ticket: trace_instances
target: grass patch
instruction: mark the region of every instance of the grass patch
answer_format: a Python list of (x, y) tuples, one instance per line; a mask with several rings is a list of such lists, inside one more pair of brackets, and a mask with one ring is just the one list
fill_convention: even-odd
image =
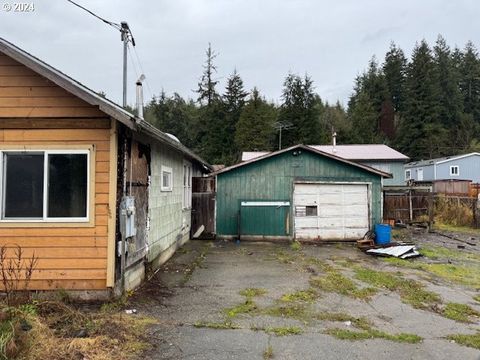
[[(394, 258), (385, 258), (384, 261), (395, 266), (413, 269), (420, 270), (439, 277), (447, 281), (469, 286), (476, 288), (480, 288), (480, 262), (476, 262), (472, 264), (459, 264), (437, 263), (432, 264), (416, 261), (406, 260)], [(470, 254), (472, 257), (476, 255)]]
[(333, 272), (335, 271), (334, 267), (324, 261), (321, 260), (316, 258), (310, 257), (306, 259), (305, 260), (306, 265), (312, 265), (319, 270), (324, 273)]
[(219, 323), (213, 322), (208, 322), (198, 321), (193, 324), (194, 327), (199, 328), (204, 328), (219, 329), (223, 330), (228, 329), (239, 329), (239, 327), (231, 322), (232, 321), (217, 322)]
[(434, 228), (440, 230), (455, 232), (457, 232), (467, 234), (471, 234), (480, 235), (480, 231), (479, 229), (475, 229), (467, 226), (458, 226), (437, 222), (436, 221)]
[(399, 293), (403, 302), (410, 304), (415, 308), (419, 308), (424, 309), (429, 308), (433, 305), (441, 303), (441, 300), (438, 294), (425, 290), (423, 285), (415, 280), (405, 279), (398, 275), (393, 273), (377, 271), (365, 268), (357, 268), (355, 271), (358, 279), (374, 286), (387, 289), (391, 291), (395, 291)]
[(291, 293), (284, 294), (280, 299), (281, 302), (285, 302), (289, 303), (294, 302), (298, 302), (313, 303), (318, 296), (317, 292), (312, 288), (310, 288), (306, 290), (302, 290)]
[(466, 335), (464, 334), (450, 335), (446, 338), (453, 340), (457, 343), (464, 346), (471, 347), (476, 349), (480, 349), (480, 331), (479, 331), (475, 334)]
[(354, 341), (370, 339), (376, 338), (380, 338), (392, 341), (403, 343), (418, 343), (423, 339), (419, 336), (414, 334), (405, 333), (395, 334), (390, 334), (377, 330), (372, 329), (365, 331), (354, 331), (346, 329), (333, 328), (331, 329), (327, 329), (324, 333), (328, 334), (342, 340), (347, 340)]
[[(92, 310), (85, 312), (79, 310), (69, 305), (54, 301), (46, 301), (35, 304), (36, 311), (15, 315), (21, 317), (20, 328), (25, 339), (24, 343), (16, 343), (19, 352), (17, 357), (25, 360), (42, 359), (60, 360), (67, 359), (124, 359), (133, 357), (149, 347), (145, 332), (146, 327), (155, 323), (153, 319), (136, 315), (132, 316), (126, 315), (122, 312), (108, 312)], [(25, 330), (25, 322), (28, 326), (29, 330)]]
[(359, 289), (355, 283), (350, 279), (346, 277), (339, 272), (335, 271), (329, 271), (326, 275), (318, 277), (312, 277), (310, 280), (310, 285), (314, 287), (324, 291), (337, 293), (342, 295), (367, 301), (377, 292), (376, 289), (370, 288)]
[(265, 350), (264, 350), (263, 354), (263, 358), (264, 360), (273, 359), (273, 347), (270, 345), (269, 344)]
[(476, 254), (465, 251), (451, 249), (449, 248), (429, 245), (425, 246), (424, 244), (418, 251), (424, 256), (431, 259), (445, 259), (468, 260), (473, 260), (480, 261), (480, 256)]
[(245, 302), (240, 304), (233, 307), (224, 309), (224, 313), (229, 317), (232, 318), (236, 317), (241, 314), (246, 314), (251, 313), (256, 310), (257, 310), (257, 305), (249, 298), (247, 298)]
[(302, 246), (301, 246), (300, 242), (297, 241), (293, 241), (290, 245), (290, 249), (294, 251), (300, 251)]
[(348, 314), (344, 313), (337, 313), (321, 312), (319, 313), (315, 313), (313, 317), (318, 320), (336, 322), (345, 322), (350, 321), (354, 327), (364, 330), (371, 330), (372, 326), (369, 320), (364, 317), (356, 318)]
[(480, 303), (480, 295), (475, 295), (477, 296), (473, 296), (473, 300)]
[(275, 254), (275, 259), (282, 263), (287, 264), (292, 264), (303, 261), (302, 260), (302, 258), (300, 254), (294, 253), (289, 253), (285, 251), (281, 250), (278, 250)]
[(252, 298), (257, 296), (261, 296), (267, 293), (268, 292), (264, 289), (256, 288), (247, 288), (240, 291), (239, 294), (248, 298)]
[(290, 326), (288, 327), (268, 327), (263, 330), (266, 331), (264, 332), (273, 334), (277, 336), (278, 336), (298, 335), (303, 333), (303, 330), (299, 327), (294, 326)]
[(304, 305), (296, 304), (289, 304), (284, 306), (276, 306), (265, 309), (262, 312), (262, 314), (275, 317), (290, 318), (306, 322), (310, 319), (310, 315)]
[(464, 304), (456, 303), (450, 303), (452, 302), (446, 304), (445, 308), (443, 309), (442, 314), (445, 317), (456, 321), (468, 323), (472, 322), (472, 317), (479, 317), (480, 313), (473, 309), (469, 306)]

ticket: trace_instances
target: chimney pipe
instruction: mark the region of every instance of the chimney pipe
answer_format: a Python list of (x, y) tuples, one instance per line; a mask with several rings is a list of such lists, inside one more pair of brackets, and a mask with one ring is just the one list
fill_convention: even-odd
[(334, 133), (333, 131), (332, 136), (333, 153), (336, 153), (337, 152), (336, 145), (336, 137), (337, 135), (335, 131)]
[(142, 83), (145, 79), (145, 76), (142, 74), (139, 78), (136, 83), (136, 102), (137, 116), (141, 119), (143, 119), (143, 107), (144, 103), (143, 98), (143, 87)]

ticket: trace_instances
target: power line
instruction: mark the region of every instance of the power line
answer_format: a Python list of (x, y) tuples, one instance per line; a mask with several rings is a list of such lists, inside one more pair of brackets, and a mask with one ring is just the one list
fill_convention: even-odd
[(75, 2), (71, 0), (67, 0), (67, 1), (83, 10), (87, 12), (93, 16), (97, 18), (103, 22), (117, 29), (117, 30), (121, 30), (121, 25), (105, 19), (96, 14), (90, 10)]
[[(133, 47), (134, 52), (140, 68), (142, 74), (145, 74), (144, 67), (143, 69), (142, 63), (136, 49), (136, 47)], [(145, 80), (148, 90), (150, 94), (150, 97), (153, 97), (153, 92), (151, 88), (147, 77), (146, 76)]]

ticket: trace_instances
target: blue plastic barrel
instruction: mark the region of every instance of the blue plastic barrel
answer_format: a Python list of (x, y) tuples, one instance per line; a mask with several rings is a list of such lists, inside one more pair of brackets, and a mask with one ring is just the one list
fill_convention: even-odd
[(375, 236), (376, 234), (375, 242), (376, 244), (381, 245), (389, 244), (391, 239), (391, 226), (386, 224), (376, 224), (375, 227)]

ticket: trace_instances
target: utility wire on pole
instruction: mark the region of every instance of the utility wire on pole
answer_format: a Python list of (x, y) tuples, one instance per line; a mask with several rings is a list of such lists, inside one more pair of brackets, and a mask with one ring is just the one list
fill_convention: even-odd
[(279, 121), (274, 124), (274, 128), (279, 131), (279, 150), (283, 149), (282, 148), (282, 130), (289, 130), (293, 128), (294, 127), (292, 123), (283, 121)]
[(71, 0), (67, 0), (67, 1), (85, 11), (105, 23), (111, 26), (120, 31), (121, 35), (121, 40), (123, 43), (123, 102), (122, 106), (125, 108), (127, 105), (127, 60), (128, 44), (130, 41), (135, 48), (135, 41), (132, 33), (126, 21), (119, 24), (105, 19), (96, 14), (90, 10), (75, 2)]

